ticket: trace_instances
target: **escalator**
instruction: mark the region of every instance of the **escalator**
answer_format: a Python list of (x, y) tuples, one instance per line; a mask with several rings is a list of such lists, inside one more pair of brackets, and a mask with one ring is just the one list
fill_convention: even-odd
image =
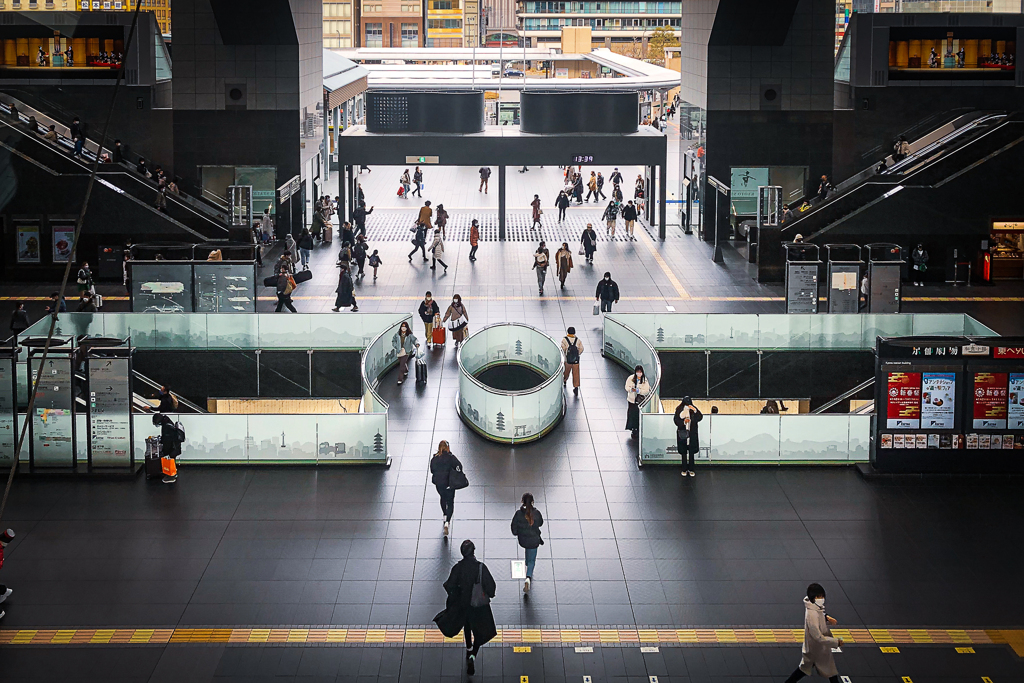
[[(94, 140), (86, 140), (82, 159), (72, 157), (73, 146), (67, 127), (3, 93), (0, 97), (0, 146), (49, 176), (68, 179), (67, 190), (78, 185), (89, 176), (99, 148)], [(102, 163), (97, 174), (97, 189), (105, 188), (134, 205), (133, 214), (144, 214), (147, 225), (167, 234), (179, 233), (186, 240), (220, 241), (229, 239), (228, 214), (206, 201), (185, 195), (166, 194), (166, 213), (155, 208), (159, 193), (157, 183), (137, 173), (128, 164)], [(59, 138), (55, 144), (42, 137), (51, 124), (55, 126)]]
[[(139, 372), (133, 370), (133, 382), (134, 386), (133, 399), (133, 413), (149, 413), (154, 412), (157, 402), (140, 394), (140, 391), (148, 395), (156, 395), (161, 388), (160, 384)], [(207, 413), (204, 409), (175, 392), (169, 392), (178, 402), (178, 412), (185, 413)]]
[(840, 183), (828, 198), (785, 224), (782, 230), (782, 241), (792, 240), (799, 233), (809, 241), (826, 234), (858, 215), (884, 202), (889, 198), (906, 189), (937, 189), (1024, 140), (1024, 115), (1013, 113), (976, 111), (963, 115), (910, 143), (910, 155), (896, 163), (891, 156), (886, 158), (887, 168), (879, 174), (873, 166)]

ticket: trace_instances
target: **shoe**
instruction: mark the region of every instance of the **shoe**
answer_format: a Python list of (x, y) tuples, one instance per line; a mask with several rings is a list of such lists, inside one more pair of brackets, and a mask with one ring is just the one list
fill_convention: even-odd
[(578, 397), (579, 393), (579, 387), (574, 387), (573, 394), (574, 392), (574, 396)]
[(411, 264), (412, 259), (410, 255), (408, 258), (408, 259)]
[(449, 520), (444, 522), (443, 530), (443, 534), (446, 538), (449, 534), (450, 530), (450, 524)]
[(694, 477), (695, 476), (695, 472), (691, 470), (691, 471), (688, 472), (688, 474), (690, 477)]
[(429, 262), (429, 259), (425, 258), (423, 260), (424, 263)]
[(332, 308), (332, 311), (336, 312), (340, 312), (340, 308)]
[(5, 612), (4, 611), (0, 611), (0, 619), (1, 619), (5, 616)]
[(172, 477), (170, 476), (164, 476), (161, 483), (170, 484), (176, 483), (176, 476)]
[(431, 266), (430, 269), (432, 270), (436, 270), (436, 266)]
[(467, 675), (471, 675), (475, 674), (475, 656), (477, 656), (473, 654), (469, 654), (467, 662)]
[(524, 582), (523, 592), (526, 594), (530, 592), (531, 584), (531, 578), (527, 577)]
[(543, 289), (540, 289), (539, 291), (539, 295), (543, 296)]
[(12, 588), (7, 588), (6, 592), (1, 596), (0, 597), (0, 603), (4, 602), (13, 592)]
[(448, 272), (447, 271), (447, 267), (444, 267), (444, 273)]
[(351, 312), (358, 312), (358, 306), (354, 306), (351, 308)]

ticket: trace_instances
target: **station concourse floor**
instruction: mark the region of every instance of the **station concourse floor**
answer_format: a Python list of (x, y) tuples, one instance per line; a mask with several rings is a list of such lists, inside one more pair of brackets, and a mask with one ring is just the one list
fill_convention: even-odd
[[(637, 469), (635, 443), (624, 429), (623, 369), (600, 356), (601, 320), (591, 312), (596, 278), (609, 269), (623, 290), (619, 311), (782, 312), (781, 287), (757, 285), (741, 253), (727, 247), (725, 265), (711, 264), (709, 248), (674, 228), (665, 243), (638, 229), (639, 242), (601, 241), (594, 267), (577, 262), (564, 292), (550, 274), (543, 298), (537, 294), (529, 241), (481, 242), (476, 264), (467, 262), (468, 242), (453, 238), (447, 245), (449, 273), (405, 256), (412, 247), (400, 229), (413, 211), (382, 202), (369, 221), (371, 243), (386, 261), (376, 285), (369, 273), (355, 288), (361, 311), (412, 311), (428, 288), (443, 309), (457, 291), (468, 305), (471, 330), (497, 321), (522, 320), (559, 339), (572, 324), (584, 341), (581, 394), (567, 394), (567, 415), (551, 435), (535, 444), (510, 448), (485, 442), (462, 425), (454, 409), (458, 371), (452, 347), (428, 351), (429, 381), (425, 388), (386, 375), (380, 392), (389, 405), (390, 468), (183, 468), (178, 483), (16, 479), (3, 523), (17, 531), (0, 576), (14, 591), (0, 625), (1, 681), (268, 681), (466, 681), (462, 641), (440, 642), (430, 620), (445, 604), (442, 586), (463, 538), (471, 538), (498, 582), (493, 609), (502, 637), (481, 651), (474, 680), (598, 682), (782, 682), (799, 662), (804, 590), (812, 580), (826, 587), (828, 609), (850, 641), (836, 657), (840, 674), (861, 681), (1024, 681), (1024, 594), (1020, 580), (1024, 549), (1016, 540), (1024, 514), (1024, 480), (1017, 478), (864, 479), (851, 468), (701, 468), (695, 478), (681, 478), (677, 467)], [(1004, 334), (1021, 333), (1022, 286), (910, 288), (906, 311), (969, 312)], [(510, 561), (523, 556), (508, 527), (522, 492), (531, 491), (545, 517), (544, 538), (529, 598), (511, 577)], [(427, 470), (428, 457), (444, 438), (464, 464), (472, 486), (457, 493), (452, 542), (442, 539), (440, 507)], [(328, 312), (334, 303), (336, 243), (313, 250), (314, 279), (295, 294), (300, 312)], [(6, 298), (34, 296), (45, 286), (5, 284), (0, 289)], [(570, 208), (571, 233), (600, 212), (592, 208)], [(105, 285), (109, 310), (127, 310), (122, 289)], [(261, 290), (260, 311), (273, 310), (271, 290)]]

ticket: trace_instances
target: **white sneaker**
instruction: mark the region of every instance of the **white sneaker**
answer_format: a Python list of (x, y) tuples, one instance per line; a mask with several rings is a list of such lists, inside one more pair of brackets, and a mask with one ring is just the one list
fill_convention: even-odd
[(524, 582), (524, 586), (523, 591), (524, 593), (528, 593), (530, 592), (531, 584), (531, 578), (527, 577)]
[(450, 528), (450, 523), (447, 521), (444, 522), (443, 530), (443, 534), (446, 538), (449, 534)]
[(0, 619), (1, 619), (5, 616), (5, 612), (4, 611), (0, 611)]
[(12, 588), (7, 588), (6, 592), (1, 596), (0, 597), (0, 603), (4, 602), (13, 592)]
[(690, 477), (694, 477), (695, 476), (695, 472), (691, 470), (688, 473)]

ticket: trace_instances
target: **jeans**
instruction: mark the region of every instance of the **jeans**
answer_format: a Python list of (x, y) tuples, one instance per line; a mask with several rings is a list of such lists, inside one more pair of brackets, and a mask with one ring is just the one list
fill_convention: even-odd
[(526, 574), (527, 578), (532, 578), (538, 552), (538, 548), (534, 548), (530, 549), (524, 549), (526, 569)]
[(539, 267), (535, 269), (537, 274), (537, 278), (539, 290), (543, 290), (544, 285), (546, 277), (546, 268), (541, 268)]
[(453, 515), (456, 489), (444, 488), (438, 485), (434, 485), (439, 495), (441, 508), (444, 515), (445, 521), (451, 521)]
[(422, 183), (416, 183), (416, 189), (411, 193), (421, 197), (422, 197), (421, 190), (422, 192)]
[(83, 152), (84, 139), (80, 137), (80, 138), (76, 139), (74, 143), (74, 156), (81, 156)]
[(601, 299), (600, 306), (600, 312), (612, 312), (612, 300), (607, 300)]
[(303, 267), (307, 267), (310, 257), (310, 250), (303, 248), (299, 248), (301, 263)]

